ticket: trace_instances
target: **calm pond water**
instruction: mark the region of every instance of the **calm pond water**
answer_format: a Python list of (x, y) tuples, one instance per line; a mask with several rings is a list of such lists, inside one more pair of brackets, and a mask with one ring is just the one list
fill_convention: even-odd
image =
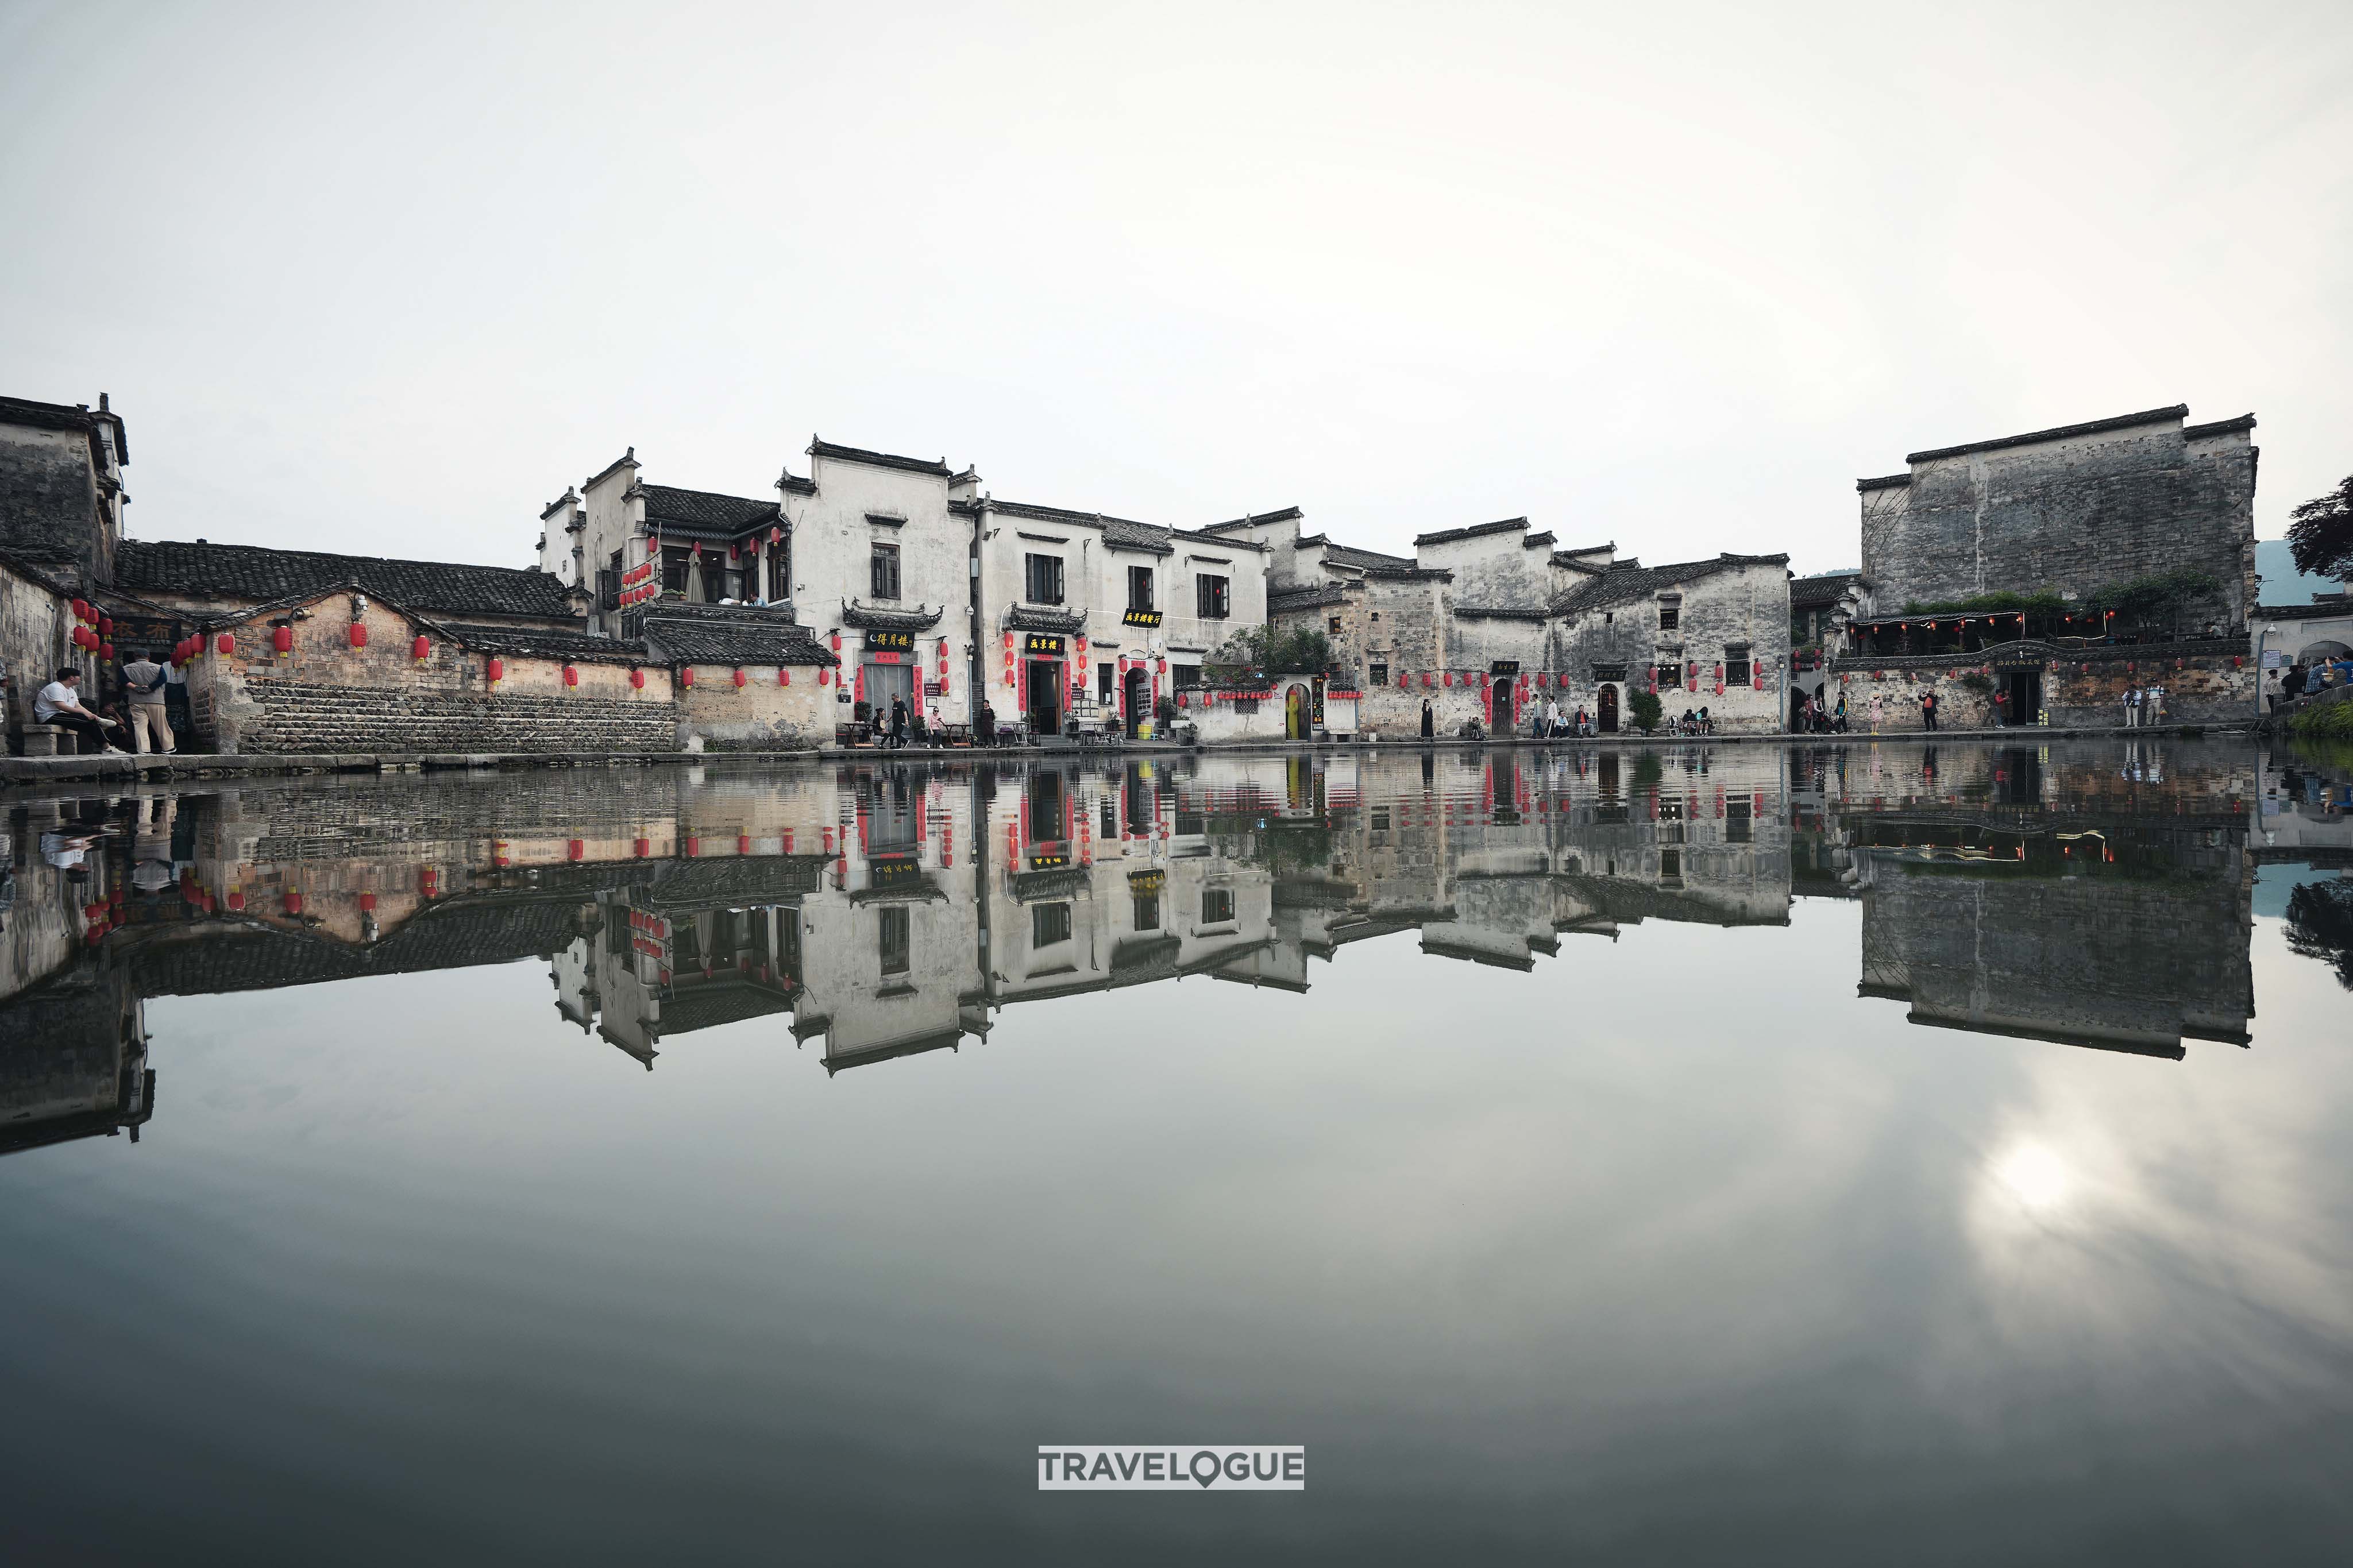
[[(11, 802), (0, 989), (0, 1455), (11, 1561), (931, 1561), (2324, 1562), (2353, 1538), (2353, 849), (2343, 766), (2225, 742), (1904, 745), (1222, 758), (1125, 766), (902, 764), (346, 780)], [(1039, 1444), (1303, 1443), (1304, 1493), (1040, 1494)]]

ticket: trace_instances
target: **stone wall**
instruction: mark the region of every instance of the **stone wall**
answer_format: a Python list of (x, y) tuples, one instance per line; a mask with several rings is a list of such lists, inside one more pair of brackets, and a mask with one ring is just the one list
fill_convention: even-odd
[(56, 669), (69, 666), (82, 670), (84, 702), (95, 703), (99, 686), (96, 657), (76, 647), (70, 639), (75, 622), (69, 595), (0, 562), (0, 658), (9, 684), (7, 726), (32, 721), (32, 706), (37, 692), (52, 679)]
[[(196, 747), (231, 754), (280, 752), (668, 751), (677, 747), (680, 715), (667, 668), (645, 666), (643, 687), (632, 683), (628, 664), (581, 658), (570, 664), (577, 681), (567, 683), (563, 658), (501, 655), (501, 679), (491, 682), (488, 656), (457, 645), (379, 600), (369, 600), (360, 620), (368, 631), (364, 647), (350, 645), (352, 595), (337, 592), (299, 606), (289, 654), (274, 653), (272, 616), (236, 625), (231, 651), (221, 653), (216, 631), (187, 675)], [(411, 643), (421, 628), (429, 638), (427, 658), (415, 658)]]
[(744, 684), (737, 686), (734, 667), (695, 665), (680, 695), (688, 730), (714, 750), (797, 750), (832, 742), (835, 722), (835, 690), (830, 683), (819, 686), (817, 666), (744, 668)]
[(2184, 612), (2192, 631), (2211, 616), (2223, 630), (2242, 627), (2254, 603), (2252, 511), (2257, 455), (2248, 437), (2253, 420), (2185, 430), (2180, 408), (2147, 416), (1978, 447), (1915, 454), (1908, 474), (1869, 482), (1861, 496), (1862, 564), (1879, 616), (1900, 614), (1907, 603), (1948, 603), (1999, 591), (2084, 597), (2134, 579), (2185, 568), (2208, 573), (2221, 584), (2212, 601)]
[[(1673, 653), (1683, 679), (1658, 691), (1663, 711), (1672, 715), (1704, 705), (1722, 732), (1776, 732), (1786, 727), (1782, 674), (1788, 660), (1788, 579), (1783, 566), (1759, 563), (1740, 565), (1672, 584), (1667, 591), (1680, 595), (1676, 626), (1663, 629), (1658, 595), (1593, 608), (1556, 622), (1546, 659), (1563, 708), (1599, 710), (1603, 685), (1615, 686), (1622, 730), (1630, 725), (1628, 704), (1632, 693), (1647, 689), (1650, 669), (1663, 654)], [(1737, 685), (1720, 674), (1731, 647), (1745, 644), (1749, 650), (1751, 679)], [(1623, 670), (1616, 680), (1603, 680), (1604, 671)]]
[[(1880, 699), (1879, 731), (1900, 732), (1925, 729), (1920, 699), (1930, 690), (1937, 695), (1939, 727), (1946, 730), (1989, 728), (1995, 723), (1993, 696), (2011, 670), (2032, 670), (2042, 678), (2042, 707), (2052, 728), (2109, 727), (2124, 724), (2126, 689), (2158, 685), (2165, 692), (2162, 723), (2243, 726), (2255, 720), (2259, 673), (2234, 642), (2062, 650), (2037, 644), (2010, 644), (1979, 654), (1926, 658), (1842, 661), (1830, 671), (1824, 689), (1830, 703), (1845, 694), (1851, 730), (1873, 729), (1870, 703)], [(1973, 689), (1972, 677), (1992, 681), (1993, 690)]]

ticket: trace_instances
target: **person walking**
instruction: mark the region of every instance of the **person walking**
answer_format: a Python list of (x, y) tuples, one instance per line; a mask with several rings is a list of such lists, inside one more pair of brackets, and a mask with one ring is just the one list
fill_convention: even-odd
[(894, 694), (892, 701), (890, 712), (891, 744), (895, 749), (904, 748), (907, 741), (908, 712), (904, 701)]
[(1842, 689), (1838, 697), (1831, 728), (1833, 731), (1842, 733), (1847, 731), (1849, 727), (1846, 692)]
[(1871, 732), (1876, 735), (1880, 731), (1883, 716), (1883, 706), (1882, 695), (1874, 691), (1869, 700), (1869, 719)]
[(105, 727), (111, 722), (96, 715), (81, 705), (77, 693), (80, 672), (69, 667), (57, 669), (53, 680), (40, 689), (35, 702), (35, 717), (37, 723), (55, 725), (96, 741), (106, 753), (122, 754), (124, 750), (108, 738)]
[(150, 652), (142, 652), (122, 667), (123, 685), (128, 701), (131, 730), (136, 752), (143, 753), (153, 751), (165, 754), (176, 754), (176, 743), (166, 716), (165, 700), (169, 669)]
[(1422, 702), (1420, 719), (1420, 736), (1426, 741), (1434, 738), (1434, 712), (1430, 700), (1426, 697)]
[(1924, 692), (1921, 700), (1924, 730), (1932, 732), (1937, 731), (1937, 698), (1933, 690)]

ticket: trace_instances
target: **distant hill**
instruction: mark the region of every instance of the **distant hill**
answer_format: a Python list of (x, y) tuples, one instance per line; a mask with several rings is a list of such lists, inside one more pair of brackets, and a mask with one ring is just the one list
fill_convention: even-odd
[(2342, 592), (2347, 585), (2342, 582), (2301, 574), (2295, 570), (2289, 544), (2284, 540), (2257, 541), (2256, 553), (2257, 570), (2262, 579), (2258, 599), (2264, 605), (2308, 605), (2314, 594)]

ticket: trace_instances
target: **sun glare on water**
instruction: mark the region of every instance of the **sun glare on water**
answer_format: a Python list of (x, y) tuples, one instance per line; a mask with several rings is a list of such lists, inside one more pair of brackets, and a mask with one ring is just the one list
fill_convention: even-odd
[(2072, 1186), (2066, 1164), (2046, 1146), (2029, 1142), (2010, 1150), (1994, 1164), (1993, 1173), (2000, 1184), (2023, 1206), (2031, 1211), (2046, 1212), (2063, 1203)]

